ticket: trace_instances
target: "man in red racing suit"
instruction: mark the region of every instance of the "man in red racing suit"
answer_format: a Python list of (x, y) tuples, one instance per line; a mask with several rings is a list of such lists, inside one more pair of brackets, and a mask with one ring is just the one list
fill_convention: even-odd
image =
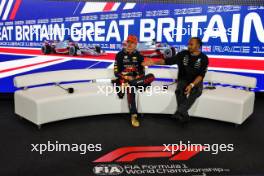
[[(131, 123), (133, 127), (138, 127), (140, 126), (140, 122), (138, 120), (138, 114), (136, 105), (135, 94), (135, 89), (127, 89), (129, 87), (136, 87), (140, 85), (145, 86), (149, 85), (154, 79), (154, 76), (151, 74), (147, 75), (147, 78), (145, 75), (145, 70), (144, 66), (141, 65), (144, 60), (144, 57), (136, 50), (137, 44), (137, 37), (133, 35), (129, 35), (127, 39), (127, 44), (126, 48), (124, 48), (118, 53), (117, 54), (115, 59), (114, 70), (115, 75), (118, 79), (113, 82), (115, 83), (119, 86), (126, 89), (130, 114), (131, 114)], [(119, 92), (118, 91), (119, 98), (123, 98), (124, 94), (125, 93)]]

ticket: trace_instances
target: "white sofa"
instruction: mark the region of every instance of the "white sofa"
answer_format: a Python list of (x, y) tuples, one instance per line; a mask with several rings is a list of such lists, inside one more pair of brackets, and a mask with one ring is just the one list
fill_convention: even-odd
[[(119, 99), (117, 95), (113, 92), (107, 95), (101, 92), (98, 86), (108, 86), (112, 87), (110, 80), (114, 77), (112, 69), (80, 69), (78, 70), (67, 70), (38, 73), (20, 76), (14, 78), (14, 85), (20, 89), (16, 91), (14, 95), (15, 103), (15, 113), (39, 126), (46, 123), (77, 117), (105, 114), (128, 113), (128, 107), (126, 97)], [(229, 122), (237, 124), (241, 124), (253, 113), (255, 96), (254, 92), (247, 90), (241, 90), (229, 87), (225, 87), (217, 86), (215, 90), (204, 89), (203, 93), (197, 100), (188, 113), (192, 116), (206, 118)], [(176, 111), (177, 107), (175, 94), (176, 84), (172, 85), (166, 90), (157, 92), (153, 91), (151, 95), (150, 94), (154, 88), (161, 87), (169, 82), (154, 81), (151, 88), (146, 92), (138, 94), (138, 109), (139, 113), (149, 113), (172, 114)], [(256, 84), (256, 79), (254, 78), (217, 72), (208, 72), (205, 77), (204, 82), (214, 83), (229, 84), (251, 88), (255, 88)], [(162, 78), (177, 79), (177, 69), (152, 69), (148, 68), (146, 72), (154, 74), (156, 78)], [(67, 88), (71, 87), (74, 88), (74, 94), (69, 94), (58, 86), (58, 84)]]

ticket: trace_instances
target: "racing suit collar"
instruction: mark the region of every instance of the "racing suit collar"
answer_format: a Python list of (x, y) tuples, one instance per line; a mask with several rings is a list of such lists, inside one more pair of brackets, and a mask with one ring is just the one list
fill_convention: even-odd
[(137, 50), (136, 49), (130, 53), (125, 49), (124, 50), (123, 49), (124, 53), (129, 54), (133, 54), (137, 52)]

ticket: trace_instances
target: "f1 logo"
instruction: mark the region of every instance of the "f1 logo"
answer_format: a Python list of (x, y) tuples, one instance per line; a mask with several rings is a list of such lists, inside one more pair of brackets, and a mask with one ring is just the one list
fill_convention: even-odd
[(125, 147), (119, 148), (102, 156), (94, 161), (93, 162), (97, 163), (102, 162), (106, 163), (113, 162), (132, 162), (138, 159), (149, 158), (170, 158), (168, 159), (172, 161), (181, 160), (188, 160), (196, 155), (200, 152), (201, 152), (202, 148), (198, 150), (187, 150), (181, 151), (181, 145), (177, 150), (175, 154), (175, 149), (172, 153), (172, 148), (171, 146), (167, 147), (167, 150), (163, 150), (166, 148), (163, 146), (137, 146), (135, 147)]

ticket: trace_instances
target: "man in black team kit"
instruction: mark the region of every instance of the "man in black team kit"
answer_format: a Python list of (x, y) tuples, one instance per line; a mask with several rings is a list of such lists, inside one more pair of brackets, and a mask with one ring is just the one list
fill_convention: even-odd
[(196, 37), (189, 38), (188, 46), (188, 50), (184, 50), (180, 52), (174, 57), (163, 60), (153, 61), (149, 59), (143, 63), (144, 66), (157, 65), (172, 65), (177, 64), (179, 72), (178, 73), (178, 82), (176, 92), (176, 96), (178, 108), (173, 117), (179, 119), (183, 123), (187, 123), (190, 119), (188, 111), (191, 107), (197, 98), (202, 94), (203, 86), (203, 79), (207, 71), (208, 65), (208, 57), (203, 53), (200, 50), (202, 43), (200, 38)]
[[(127, 46), (118, 53), (117, 54), (115, 59), (114, 70), (115, 75), (118, 79), (115, 81), (121, 86), (125, 86), (127, 89), (127, 83), (129, 83), (142, 77), (144, 77), (145, 73), (144, 66), (142, 66), (142, 63), (144, 59), (142, 55), (136, 50), (137, 44), (137, 37), (133, 35), (129, 35), (126, 42), (127, 42)], [(140, 125), (139, 120), (138, 122), (138, 117), (135, 98), (135, 91), (133, 90), (131, 91), (127, 91), (127, 95), (130, 113), (131, 115), (131, 123), (133, 127), (139, 127)], [(121, 99), (123, 95), (119, 94), (119, 95)]]

